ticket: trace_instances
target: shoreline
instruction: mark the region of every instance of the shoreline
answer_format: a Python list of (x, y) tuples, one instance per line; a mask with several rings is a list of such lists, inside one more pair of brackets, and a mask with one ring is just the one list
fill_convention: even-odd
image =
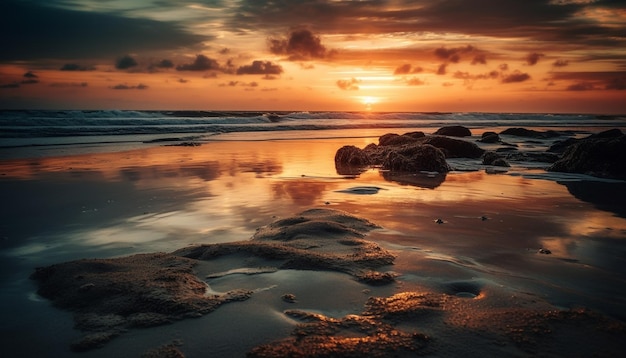
[[(388, 181), (378, 169), (370, 169), (353, 178), (337, 175), (332, 158), (338, 148), (347, 143), (362, 147), (372, 140), (340, 138), (250, 142), (213, 141), (198, 147), (155, 147), (132, 151), (34, 159), (1, 161), (3, 199), (16, 203), (2, 213), (9, 219), (2, 229), (3, 283), (13, 288), (2, 294), (15, 312), (32, 312), (20, 318), (9, 311), (2, 313), (11, 318), (1, 328), (11, 349), (29, 350), (24, 344), (28, 337), (57, 347), (49, 351), (71, 355), (67, 344), (80, 335), (72, 327), (70, 314), (51, 307), (47, 301), (26, 299), (34, 294), (34, 284), (25, 279), (35, 268), (83, 258), (105, 258), (152, 252), (170, 252), (189, 245), (240, 241), (250, 238), (259, 228), (312, 207), (338, 209), (369, 220), (383, 227), (368, 234), (365, 238), (398, 255), (395, 264), (386, 269), (400, 274), (395, 284), (380, 286), (362, 285), (345, 274), (321, 271), (282, 270), (254, 275), (230, 275), (209, 279), (212, 289), (222, 292), (235, 288), (267, 288), (275, 284), (279, 287), (258, 292), (246, 301), (226, 305), (201, 318), (158, 327), (134, 330), (113, 340), (103, 348), (78, 354), (84, 357), (97, 357), (126, 352), (135, 356), (164, 344), (177, 343), (176, 348), (192, 358), (211, 348), (218, 352), (243, 354), (255, 347), (289, 336), (299, 320), (284, 316), (286, 309), (313, 311), (338, 319), (348, 314), (363, 315), (368, 297), (388, 298), (403, 292), (428, 292), (456, 297), (455, 288), (486, 295), (486, 300), (468, 301), (463, 297), (451, 299), (458, 306), (491, 303), (476, 311), (479, 317), (498, 311), (491, 305), (513, 295), (520, 295), (519, 302), (536, 299), (552, 309), (585, 306), (624, 321), (626, 305), (620, 283), (626, 275), (620, 257), (625, 252), (626, 222), (621, 206), (611, 204), (612, 193), (623, 191), (624, 183), (588, 182), (581, 175), (548, 176), (542, 169), (509, 168), (509, 174), (489, 174), (484, 171), (452, 171), (436, 187), (426, 187), (404, 181)], [(239, 258), (222, 260), (220, 272), (265, 264)], [(258, 335), (242, 348), (234, 331)], [(223, 325), (224, 332), (213, 331), (211, 340), (201, 333), (206, 325)], [(376, 187), (381, 189), (370, 195), (354, 194), (354, 187)], [(279, 299), (284, 293), (294, 293), (299, 301), (294, 305)], [(54, 337), (43, 337), (45, 331), (58, 331), (63, 342), (52, 343)], [(37, 316), (56, 316), (56, 322), (42, 323)], [(322, 294), (339, 286), (347, 289), (327, 297)], [(433, 328), (434, 338), (452, 339)], [(567, 183), (565, 178), (586, 183), (579, 187)], [(19, 339), (11, 331), (16, 328), (27, 336)], [(598, 319), (581, 312), (577, 319)], [(539, 254), (541, 248), (550, 249), (551, 255)], [(413, 328), (420, 332), (429, 326), (421, 324)], [(242, 306), (248, 317), (237, 315)], [(270, 328), (258, 324), (266, 319)]]

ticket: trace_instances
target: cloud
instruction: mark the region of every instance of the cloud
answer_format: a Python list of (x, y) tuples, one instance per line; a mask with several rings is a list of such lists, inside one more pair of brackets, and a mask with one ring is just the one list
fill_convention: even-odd
[(406, 80), (407, 85), (412, 86), (424, 85), (425, 83), (424, 81), (419, 79), (420, 78), (414, 77)]
[(125, 55), (117, 59), (115, 64), (115, 68), (122, 70), (128, 69), (133, 67), (137, 67), (138, 63), (136, 59), (129, 55)]
[(588, 82), (578, 82), (580, 83), (573, 84), (567, 87), (567, 90), (570, 91), (585, 91), (592, 90), (594, 89), (594, 85), (592, 83)]
[(503, 77), (501, 81), (503, 83), (512, 83), (523, 82), (528, 80), (532, 77), (529, 74), (520, 72), (516, 71), (512, 73)]
[(260, 75), (279, 75), (283, 73), (283, 69), (280, 65), (272, 63), (271, 61), (266, 61), (254, 60), (251, 65), (247, 65), (241, 66), (236, 70), (236, 74), (239, 75), (251, 74)]
[(139, 85), (133, 86), (125, 84), (119, 84), (109, 88), (116, 90), (132, 90), (130, 89), (143, 90), (148, 89), (148, 86), (140, 83)]
[(505, 64), (501, 64), (497, 67), (502, 71), (508, 71), (509, 67), (508, 64), (504, 63)]
[(29, 72), (24, 73), (23, 77), (28, 78), (38, 78), (38, 76), (34, 73), (31, 71), (27, 71)]
[(0, 61), (32, 60), (41, 58), (52, 59), (81, 59), (110, 58), (120, 53), (135, 53), (139, 52), (175, 49), (183, 47), (194, 47), (212, 38), (211, 36), (193, 34), (185, 30), (181, 23), (173, 21), (159, 21), (137, 17), (125, 17), (123, 11), (115, 12), (80, 11), (68, 9), (71, 3), (62, 3), (60, 7), (54, 7), (59, 0), (38, 1), (1, 0), (0, 5), (0, 33), (9, 35), (0, 37)]
[(288, 58), (293, 61), (314, 59), (315, 58), (320, 59), (325, 57), (327, 53), (325, 46), (321, 42), (321, 38), (307, 29), (298, 29), (291, 32), (287, 38), (268, 38), (268, 45), (270, 52), (280, 55), (288, 55)]
[(397, 67), (394, 71), (394, 75), (403, 75), (422, 72), (423, 70), (422, 68), (418, 66), (413, 68), (412, 65), (408, 64), (404, 64), (402, 65)]
[(86, 82), (55, 82), (50, 84), (50, 87), (59, 88), (63, 88), (82, 87), (88, 87), (88, 83)]
[(539, 59), (545, 55), (541, 53), (529, 53), (526, 57), (525, 59), (527, 64), (531, 66), (532, 66), (538, 63)]
[(359, 90), (359, 86), (357, 85), (360, 81), (356, 78), (352, 78), (348, 80), (338, 80), (336, 83), (339, 88), (343, 90)]
[(561, 59), (557, 59), (552, 65), (554, 67), (565, 67), (569, 65), (569, 61)]
[(30, 79), (23, 80), (19, 83), (22, 84), (29, 84), (27, 85), (34, 84), (38, 84), (40, 81), (36, 79), (32, 79), (32, 78)]
[(473, 58), (471, 63), (472, 65), (481, 64), (487, 64), (486, 57), (486, 55), (484, 54), (478, 54)]
[(239, 81), (230, 81), (226, 83), (222, 83), (217, 86), (222, 87), (233, 87), (238, 86), (251, 88), (255, 88), (259, 86), (260, 85), (256, 82), (249, 82), (247, 83)]
[(618, 77), (610, 79), (607, 83), (605, 88), (608, 90), (626, 90), (626, 76), (622, 77)]
[(58, 70), (63, 71), (90, 71), (95, 70), (95, 68), (91, 66), (84, 66), (74, 63), (66, 63)]
[(154, 64), (154, 67), (159, 68), (166, 68), (164, 69), (174, 68), (174, 64), (171, 60), (167, 59), (164, 59), (158, 62), (159, 63)]
[(437, 75), (445, 75), (447, 72), (447, 64), (444, 63), (444, 64), (439, 65), (439, 66), (436, 72)]
[(215, 70), (219, 70), (220, 67), (217, 61), (206, 56), (202, 54), (198, 54), (194, 62), (193, 63), (180, 65), (176, 67), (176, 70), (181, 71), (198, 71)]
[(437, 58), (449, 61), (453, 63), (459, 63), (462, 54), (469, 53), (473, 52), (475, 49), (472, 45), (466, 45), (468, 46), (453, 48), (448, 48), (442, 47), (435, 49), (434, 53)]
[(20, 86), (20, 84), (15, 82), (11, 83), (3, 84), (0, 84), (0, 89), (12, 89), (19, 88)]

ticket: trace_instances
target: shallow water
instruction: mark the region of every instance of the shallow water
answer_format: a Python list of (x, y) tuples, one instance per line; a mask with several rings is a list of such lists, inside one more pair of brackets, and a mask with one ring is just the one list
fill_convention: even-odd
[[(1, 275), (2, 320), (0, 331), (2, 345), (27, 356), (70, 355), (66, 344), (80, 333), (72, 329), (71, 314), (51, 309), (49, 303), (36, 297), (34, 284), (27, 278), (35, 267), (88, 257), (110, 257), (143, 252), (171, 251), (192, 244), (248, 240), (258, 227), (315, 206), (332, 207), (365, 218), (383, 227), (367, 236), (399, 255), (395, 265), (388, 268), (401, 274), (398, 285), (375, 290), (381, 295), (409, 289), (431, 289), (438, 292), (477, 293), (483, 285), (530, 293), (561, 307), (586, 306), (626, 320), (626, 221), (623, 201), (609, 200), (626, 191), (624, 182), (584, 181), (585, 176), (547, 174), (544, 170), (516, 165), (504, 174), (488, 174), (483, 170), (450, 172), (445, 177), (423, 174), (386, 179), (384, 174), (374, 168), (354, 178), (337, 175), (333, 160), (336, 149), (349, 143), (361, 147), (375, 141), (374, 133), (347, 131), (339, 138), (241, 141), (240, 134), (227, 135), (197, 147), (153, 147), (134, 151), (6, 160), (0, 162), (0, 200), (8, 204), (0, 207)], [(303, 291), (312, 309), (337, 314), (360, 310), (366, 296), (355, 282), (354, 300), (334, 305)], [(231, 275), (214, 281), (214, 290), (253, 282), (247, 275)], [(280, 338), (295, 323), (287, 321), (278, 332), (263, 335), (244, 344), (248, 349), (266, 339)], [(265, 273), (255, 278), (272, 276), (286, 287), (301, 273)], [(225, 335), (222, 352), (234, 352), (232, 347), (242, 350), (239, 338)], [(214, 314), (193, 323), (178, 323), (171, 327), (200, 326)], [(332, 287), (335, 274), (320, 278), (322, 287)], [(157, 336), (173, 328), (167, 326), (153, 329)], [(235, 312), (238, 306), (230, 306), (217, 311)], [(364, 194), (358, 187), (379, 188)], [(132, 335), (149, 336), (151, 328)], [(538, 254), (540, 247), (551, 251), (550, 255)], [(81, 355), (95, 357), (104, 353), (90, 352)], [(137, 352), (151, 348), (137, 345)], [(188, 346), (200, 337), (188, 338)], [(244, 303), (254, 309), (254, 300)]]

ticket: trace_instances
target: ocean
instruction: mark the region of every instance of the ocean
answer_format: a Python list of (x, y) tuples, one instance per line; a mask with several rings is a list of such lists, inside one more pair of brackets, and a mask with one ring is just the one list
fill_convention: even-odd
[(58, 155), (61, 148), (63, 154), (79, 154), (87, 152), (132, 149), (152, 144), (157, 145), (187, 141), (199, 142), (232, 138), (239, 140), (297, 139), (308, 138), (336, 138), (346, 134), (341, 130), (350, 130), (361, 129), (364, 137), (401, 130), (422, 130), (428, 134), (443, 126), (462, 125), (477, 131), (513, 127), (526, 127), (573, 131), (584, 134), (608, 128), (626, 128), (626, 116), (583, 114), (562, 114), (472, 113), (368, 112), (277, 112), (205, 111), (69, 110), (0, 110), (0, 159), (49, 156)]

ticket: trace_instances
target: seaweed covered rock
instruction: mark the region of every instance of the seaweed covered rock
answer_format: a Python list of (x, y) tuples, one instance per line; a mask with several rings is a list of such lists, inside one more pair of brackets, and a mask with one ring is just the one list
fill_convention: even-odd
[(335, 157), (335, 162), (343, 165), (360, 166), (367, 166), (370, 162), (368, 156), (365, 151), (355, 146), (350, 145), (342, 147), (336, 152)]
[(501, 140), (498, 134), (494, 132), (484, 132), (479, 140), (479, 142), (486, 143), (497, 143), (501, 141)]
[(471, 136), (472, 134), (470, 130), (463, 126), (458, 125), (454, 126), (447, 126), (439, 128), (434, 134), (435, 135), (449, 136), (458, 137), (462, 137)]
[(482, 158), (483, 160), (483, 164), (485, 165), (489, 165), (505, 167), (510, 167), (510, 164), (501, 156), (499, 154), (495, 152), (489, 151), (484, 154)]
[(463, 140), (441, 136), (428, 136), (421, 140), (421, 144), (429, 144), (442, 150), (446, 158), (480, 158), (486, 150), (479, 147), (474, 143)]
[(510, 135), (522, 137), (526, 137), (538, 139), (552, 138), (560, 136), (558, 132), (550, 130), (544, 132), (522, 128), (509, 128), (499, 133), (505, 135)]
[(445, 160), (445, 156), (442, 151), (431, 145), (411, 144), (398, 147), (396, 150), (388, 152), (382, 163), (382, 168), (393, 171), (406, 172), (432, 171), (437, 172), (448, 172), (450, 168)]
[(81, 351), (98, 348), (131, 327), (147, 327), (165, 324), (188, 317), (197, 317), (210, 312), (227, 302), (247, 299), (251, 296), (251, 291), (230, 292), (224, 295), (206, 295), (206, 284), (193, 273), (194, 260), (164, 253), (155, 253), (108, 259), (86, 259), (37, 268), (31, 277), (39, 284), (38, 294), (52, 301), (55, 306), (73, 311), (76, 327), (89, 333), (71, 346), (74, 350)]
[(609, 178), (626, 179), (626, 162), (624, 159), (624, 153), (626, 153), (626, 135), (622, 135), (615, 137), (589, 137), (573, 144), (566, 149), (561, 159), (547, 169), (550, 171), (587, 174), (599, 177)]

